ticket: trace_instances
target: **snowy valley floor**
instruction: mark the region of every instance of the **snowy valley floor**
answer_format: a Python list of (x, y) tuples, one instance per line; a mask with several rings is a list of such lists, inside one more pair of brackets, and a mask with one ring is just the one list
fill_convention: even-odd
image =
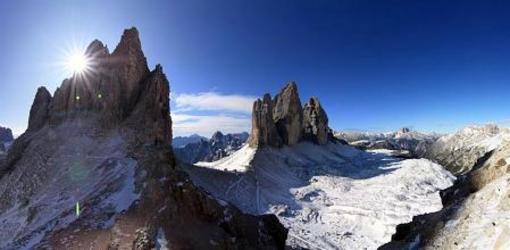
[(288, 246), (315, 249), (374, 249), (390, 240), (397, 225), (411, 221), (413, 216), (438, 211), (443, 207), (438, 192), (452, 185), (455, 177), (439, 165), (424, 159), (413, 159), (403, 160), (389, 156), (386, 152), (364, 152), (345, 145), (329, 144), (325, 146), (319, 146), (309, 143), (302, 143), (296, 146), (279, 149), (265, 148), (256, 150), (246, 146), (229, 157), (210, 163), (198, 163), (194, 166), (185, 166), (193, 181), (220, 200), (227, 201), (235, 205), (245, 212), (253, 214), (274, 213), (289, 230)]

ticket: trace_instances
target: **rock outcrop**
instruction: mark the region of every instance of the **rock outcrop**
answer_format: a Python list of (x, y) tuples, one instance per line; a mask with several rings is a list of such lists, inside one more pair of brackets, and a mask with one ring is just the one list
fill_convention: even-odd
[[(75, 248), (108, 249), (139, 249), (152, 248), (158, 236), (162, 234), (173, 248), (186, 249), (284, 249), (287, 231), (273, 215), (255, 216), (245, 214), (229, 204), (216, 200), (193, 184), (187, 175), (177, 165), (171, 148), (172, 134), (169, 101), (169, 83), (160, 64), (150, 71), (143, 53), (137, 29), (132, 28), (125, 31), (119, 44), (111, 55), (106, 46), (98, 40), (92, 42), (85, 52), (90, 62), (85, 72), (77, 73), (65, 80), (52, 97), (44, 87), (39, 89), (31, 109), (29, 129), (14, 142), (4, 163), (0, 162), (0, 249), (71, 249)], [(85, 209), (81, 214), (74, 216), (74, 208), (78, 201)], [(13, 209), (17, 211), (16, 215), (9, 214)]]
[(31, 108), (29, 118), (28, 131), (36, 131), (42, 128), (48, 122), (50, 104), (52, 99), (51, 95), (48, 90), (44, 87), (40, 87), (37, 91), (36, 95)]
[(294, 81), (284, 87), (279, 94), (275, 96), (273, 101), (274, 105), (273, 110), (273, 120), (276, 126), (278, 132), (282, 139), (283, 144), (288, 145), (293, 145), (299, 142), (302, 136), (302, 130), (303, 116), (301, 103), (298, 92), (297, 86)]
[(252, 124), (252, 131), (249, 143), (250, 147), (268, 146), (279, 147), (283, 145), (293, 145), (304, 140), (313, 142), (320, 145), (326, 144), (331, 141), (336, 142), (331, 130), (328, 125), (328, 118), (317, 97), (313, 97), (302, 108), (298, 92), (297, 85), (293, 82), (289, 82), (272, 101), (269, 94), (265, 94), (262, 100), (258, 99), (253, 105)]
[(328, 125), (328, 118), (326, 113), (322, 107), (317, 97), (313, 97), (304, 105), (303, 112), (304, 116), (303, 121), (303, 132), (305, 138), (314, 142), (318, 144), (326, 144), (332, 133)]
[(251, 135), (249, 141), (250, 146), (254, 147), (261, 146), (271, 146), (278, 147), (282, 145), (282, 139), (279, 134), (275, 124), (273, 120), (273, 103), (269, 94), (265, 94), (262, 100), (259, 99), (255, 101), (253, 105), (252, 118), (252, 128)]

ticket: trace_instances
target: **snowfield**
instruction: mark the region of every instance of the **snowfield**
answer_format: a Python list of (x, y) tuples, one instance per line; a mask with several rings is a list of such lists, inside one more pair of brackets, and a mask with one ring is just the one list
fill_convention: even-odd
[(200, 163), (187, 169), (193, 181), (207, 190), (218, 199), (227, 201), (237, 206), (245, 212), (253, 214), (274, 213), (289, 230), (288, 245), (313, 249), (374, 249), (391, 240), (397, 225), (411, 221), (413, 216), (438, 211), (443, 207), (438, 192), (452, 185), (455, 177), (439, 165), (424, 159), (401, 160), (387, 155), (391, 152), (364, 152), (345, 145), (329, 144), (321, 147), (310, 143), (301, 143), (295, 146), (278, 149), (271, 148), (253, 149), (247, 146), (228, 157), (212, 163)]

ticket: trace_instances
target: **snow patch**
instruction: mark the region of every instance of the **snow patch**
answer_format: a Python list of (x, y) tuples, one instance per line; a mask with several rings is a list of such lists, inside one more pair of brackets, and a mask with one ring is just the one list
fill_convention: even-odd
[(256, 152), (256, 149), (252, 148), (246, 143), (242, 148), (233, 155), (226, 157), (214, 162), (199, 162), (194, 164), (197, 166), (212, 168), (224, 171), (241, 172), (246, 172)]

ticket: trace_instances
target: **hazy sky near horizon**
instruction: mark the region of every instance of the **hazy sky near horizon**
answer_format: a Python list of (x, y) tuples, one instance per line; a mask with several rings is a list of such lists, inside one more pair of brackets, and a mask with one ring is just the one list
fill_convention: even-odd
[(172, 110), (175, 136), (195, 133), (210, 136), (215, 129), (230, 132), (249, 131), (251, 104), (253, 99), (267, 92), (274, 94), (289, 80), (297, 81), (303, 104), (310, 96), (318, 96), (329, 115), (331, 128), (387, 131), (407, 126), (426, 131), (450, 132), (468, 124), (493, 122), (506, 124), (510, 118), (509, 98), (510, 83), (510, 3), (506, 1), (417, 1), (402, 0), (382, 1), (345, 0), (331, 1), (195, 1), (4, 1), (0, 2), (0, 21), (2, 33), (0, 44), (0, 125), (11, 127), (18, 135), (26, 128), (30, 106), (38, 86), (45, 85), (52, 93), (68, 75), (57, 62), (62, 61), (66, 50), (73, 45), (84, 47), (97, 38), (113, 50), (125, 28), (136, 26), (140, 32), (143, 48), (151, 68), (158, 63), (162, 64), (171, 84)]

